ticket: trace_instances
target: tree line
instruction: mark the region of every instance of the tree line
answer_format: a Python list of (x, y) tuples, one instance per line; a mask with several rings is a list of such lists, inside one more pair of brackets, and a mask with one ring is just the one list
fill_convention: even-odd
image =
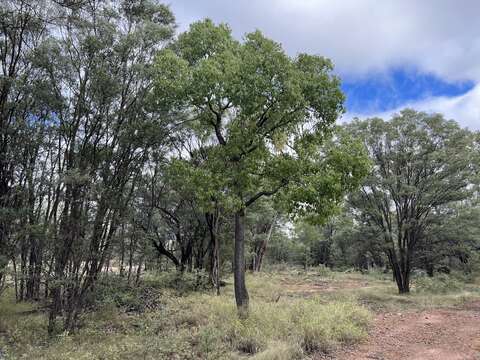
[[(249, 295), (245, 284), (245, 269), (260, 271), (266, 260), (296, 262), (290, 255), (300, 252), (303, 263), (363, 267), (366, 263), (390, 268), (400, 292), (408, 292), (412, 268), (425, 268), (430, 274), (447, 258), (470, 267), (478, 253), (476, 188), (478, 169), (478, 135), (441, 116), (406, 110), (389, 121), (378, 119), (357, 120), (339, 127), (335, 122), (345, 110), (339, 78), (333, 74), (333, 64), (327, 58), (306, 54), (288, 55), (280, 45), (256, 31), (237, 41), (227, 25), (205, 20), (193, 23), (187, 31), (177, 36), (175, 18), (168, 6), (153, 0), (109, 0), (53, 1), (5, 0), (0, 7), (0, 287), (13, 286), (18, 301), (44, 301), (48, 306), (48, 331), (53, 334), (59, 326), (65, 331), (74, 331), (99, 278), (110, 271), (137, 283), (145, 270), (205, 271), (217, 293), (220, 289), (222, 272), (233, 271), (235, 297), (240, 316), (248, 316)], [(284, 229), (294, 226), (294, 235)]]

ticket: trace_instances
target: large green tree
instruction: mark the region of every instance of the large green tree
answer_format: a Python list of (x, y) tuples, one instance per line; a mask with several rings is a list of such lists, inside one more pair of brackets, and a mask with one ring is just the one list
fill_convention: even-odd
[(287, 55), (279, 44), (265, 37), (258, 31), (247, 34), (242, 42), (234, 39), (228, 26), (215, 24), (208, 19), (191, 25), (189, 31), (180, 35), (174, 45), (158, 54), (155, 93), (158, 108), (175, 114), (202, 140), (202, 149), (207, 159), (204, 164), (205, 173), (210, 174), (213, 193), (227, 197), (235, 218), (234, 283), (236, 303), (241, 314), (247, 314), (249, 298), (245, 283), (245, 210), (260, 198), (275, 195), (290, 213), (315, 214), (319, 219), (328, 216), (341, 200), (345, 191), (352, 188), (363, 174), (367, 165), (361, 148), (339, 138), (324, 147), (336, 119), (343, 110), (343, 97), (337, 77), (332, 76), (332, 63), (323, 57), (300, 54), (294, 58)]
[(360, 191), (350, 198), (357, 212), (359, 221), (375, 228), (381, 232), (384, 250), (388, 258), (400, 293), (407, 293), (410, 289), (410, 275), (414, 258), (417, 254), (418, 246), (441, 207), (466, 198), (471, 194), (477, 160), (474, 148), (473, 134), (453, 121), (448, 121), (438, 114), (431, 115), (411, 110), (405, 110), (388, 121), (376, 118), (363, 121), (357, 120), (346, 126), (352, 135), (362, 139), (374, 164), (371, 172), (364, 182)]

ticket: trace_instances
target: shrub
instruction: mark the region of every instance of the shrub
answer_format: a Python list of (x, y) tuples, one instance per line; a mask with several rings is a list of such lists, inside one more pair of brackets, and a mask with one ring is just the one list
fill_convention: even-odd
[(274, 341), (269, 344), (266, 350), (255, 355), (251, 360), (286, 360), (303, 359), (303, 352), (299, 344), (294, 343), (294, 344), (285, 343), (285, 342)]
[(313, 271), (319, 276), (323, 278), (333, 278), (335, 274), (330, 268), (324, 265), (319, 265), (310, 269)]
[(294, 312), (294, 318), (295, 328), (298, 333), (299, 340), (304, 350), (308, 353), (312, 353), (318, 351), (327, 352), (336, 346), (341, 343), (352, 343), (361, 339), (367, 335), (366, 330), (370, 320), (370, 314), (365, 308), (361, 307), (350, 301), (336, 301), (325, 304), (320, 302), (318, 298), (305, 301), (299, 304)]
[(444, 294), (452, 292), (457, 292), (463, 290), (464, 284), (460, 281), (452, 276), (445, 274), (439, 274), (434, 277), (420, 277), (416, 278), (412, 281), (413, 289), (417, 292), (424, 292), (436, 294)]
[(101, 308), (110, 305), (120, 308), (127, 312), (142, 312), (155, 309), (160, 306), (161, 293), (161, 289), (145, 282), (141, 282), (137, 285), (131, 284), (125, 278), (115, 275), (110, 275), (102, 278), (97, 284), (94, 290), (89, 296), (86, 303), (92, 308)]
[[(327, 351), (341, 343), (351, 343), (366, 336), (366, 331), (370, 318), (369, 311), (349, 300), (340, 300), (329, 303), (323, 303), (320, 298), (287, 300), (278, 302), (252, 303), (248, 319), (238, 318), (236, 309), (231, 299), (224, 297), (215, 297), (203, 295), (188, 299), (189, 303), (183, 303), (180, 307), (189, 309), (190, 323), (194, 319), (195, 325), (208, 324), (201, 332), (208, 332), (201, 335), (208, 338), (209, 343), (224, 341), (233, 350), (249, 355), (262, 353), (265, 359), (272, 358), (279, 358), (276, 350), (269, 348), (274, 344), (281, 342), (290, 345), (292, 353), (298, 353), (298, 349), (310, 353), (317, 351)], [(196, 305), (193, 309), (192, 304)]]
[(212, 289), (212, 284), (210, 278), (207, 272), (203, 271), (188, 272), (186, 271), (183, 272), (174, 270), (176, 271), (169, 271), (146, 274), (143, 281), (146, 284), (159, 288), (166, 288), (174, 290), (180, 295), (184, 295), (191, 292)]
[(117, 275), (111, 275), (105, 276), (99, 280), (94, 290), (87, 299), (87, 304), (92, 308), (99, 308), (111, 304), (128, 312), (143, 312), (147, 310), (154, 310), (161, 306), (162, 290), (167, 289), (175, 291), (177, 295), (185, 295), (191, 292), (205, 290), (212, 287), (208, 274), (203, 271), (198, 271), (194, 273), (174, 271), (167, 272), (153, 273), (147, 273), (141, 281), (137, 284), (129, 283), (125, 277), (121, 277)]

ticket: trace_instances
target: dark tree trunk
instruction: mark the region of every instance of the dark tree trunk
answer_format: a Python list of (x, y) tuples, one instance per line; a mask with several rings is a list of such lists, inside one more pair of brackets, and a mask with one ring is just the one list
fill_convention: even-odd
[(393, 277), (397, 285), (400, 294), (409, 293), (410, 289), (410, 257), (408, 256), (405, 257), (403, 256), (398, 257), (395, 250), (391, 249), (387, 254), (389, 259), (393, 274)]
[(427, 274), (429, 277), (433, 277), (434, 275), (434, 266), (432, 262), (426, 262), (428, 263), (424, 266), (426, 266), (426, 270)]
[(213, 257), (212, 272), (212, 276), (217, 295), (219, 296), (220, 294), (220, 263), (219, 248), (218, 237), (214, 235), (213, 244)]
[(234, 289), (237, 309), (241, 317), (248, 317), (249, 297), (245, 282), (245, 258), (244, 254), (245, 240), (245, 210), (241, 209), (235, 213), (235, 237), (234, 260)]
[(178, 268), (180, 267), (180, 262), (175, 256), (172, 251), (168, 250), (164, 245), (161, 240), (161, 237), (157, 230), (156, 232), (155, 230), (155, 234), (156, 236), (158, 241), (153, 240), (155, 239), (150, 239), (155, 248), (159, 257), (163, 255), (165, 256), (173, 262), (177, 269)]

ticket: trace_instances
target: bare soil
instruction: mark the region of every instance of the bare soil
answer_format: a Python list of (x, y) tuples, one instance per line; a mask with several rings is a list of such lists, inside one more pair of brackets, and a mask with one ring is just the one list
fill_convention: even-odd
[[(364, 343), (350, 348), (342, 349), (328, 357), (329, 359), (350, 360), (465, 360), (480, 360), (480, 302), (474, 302), (461, 308), (439, 309), (424, 311), (411, 311), (399, 313), (381, 313), (376, 315), (373, 327), (368, 339)], [(316, 359), (326, 359), (321, 356)]]

